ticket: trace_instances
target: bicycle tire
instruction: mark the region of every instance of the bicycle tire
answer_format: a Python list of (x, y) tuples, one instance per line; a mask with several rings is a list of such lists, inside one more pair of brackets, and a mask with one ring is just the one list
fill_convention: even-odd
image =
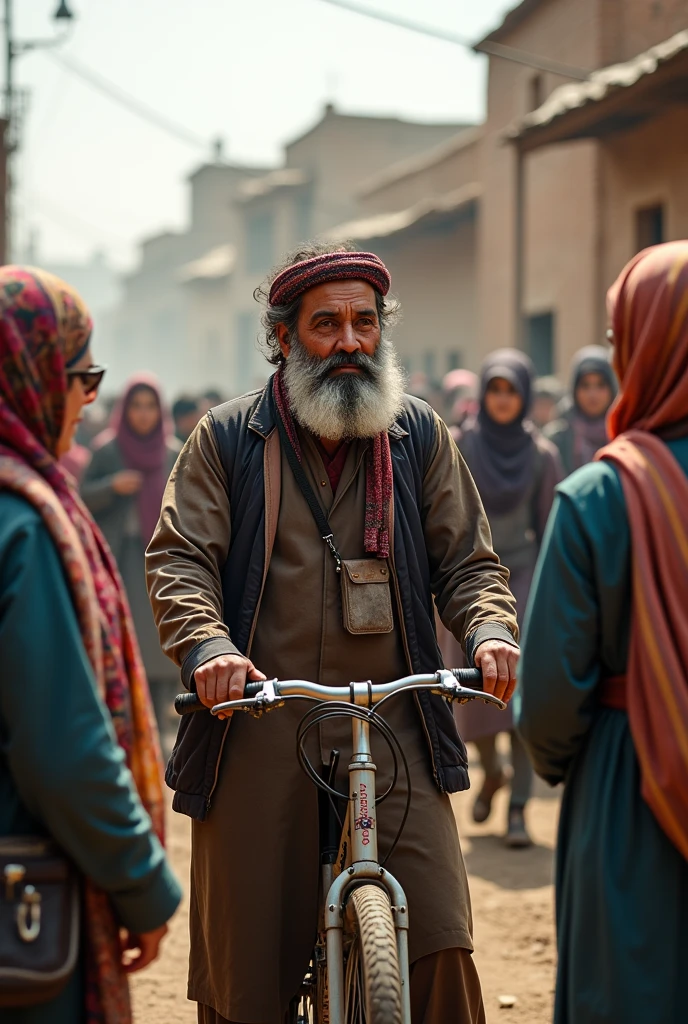
[(351, 893), (350, 902), (358, 935), (361, 966), (364, 1010), (366, 1024), (402, 1024), (402, 1009), (401, 978), (394, 925), (389, 898), (386, 892), (376, 885), (368, 884), (357, 888)]

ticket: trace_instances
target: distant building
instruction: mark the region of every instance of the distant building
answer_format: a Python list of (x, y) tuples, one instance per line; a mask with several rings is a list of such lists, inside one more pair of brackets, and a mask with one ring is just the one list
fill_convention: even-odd
[(191, 190), (189, 228), (182, 232), (165, 232), (140, 244), (140, 265), (123, 279), (123, 296), (112, 321), (118, 359), (107, 383), (118, 385), (128, 373), (144, 367), (160, 374), (168, 393), (214, 387), (229, 395), (241, 393), (264, 380), (270, 368), (256, 349), (260, 311), (252, 293), (285, 251), (353, 215), (357, 208), (357, 192), (365, 179), (400, 160), (409, 158), (452, 136), (464, 126), (457, 124), (420, 124), (397, 119), (343, 115), (328, 104), (319, 123), (286, 147), (283, 166), (271, 169), (218, 164), (202, 166), (189, 178)]
[(35, 250), (36, 244), (34, 239), (26, 256), (26, 261), (31, 264), (41, 266), (66, 281), (77, 289), (88, 306), (94, 321), (93, 348), (94, 358), (100, 363), (105, 363), (111, 369), (118, 359), (114, 338), (111, 331), (112, 313), (120, 298), (122, 291), (118, 272), (109, 263), (106, 254), (97, 249), (87, 262), (60, 262), (43, 261)]

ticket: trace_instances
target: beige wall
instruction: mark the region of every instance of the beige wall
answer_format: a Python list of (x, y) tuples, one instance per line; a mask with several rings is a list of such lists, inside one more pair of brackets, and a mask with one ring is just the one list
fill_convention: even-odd
[(480, 170), (480, 148), (482, 137), (482, 128), (466, 129), (456, 137), (420, 156), (393, 166), (391, 171), (383, 172), (375, 183), (366, 185), (359, 195), (359, 207), (362, 215), (406, 209), (424, 199), (439, 196), (457, 189), (463, 185), (479, 181)]
[[(449, 354), (458, 350), (466, 354), (468, 367), (474, 365), (476, 317), (475, 240), (476, 223), (467, 219), (447, 229), (423, 233), (410, 232), (399, 235), (395, 240), (372, 242), (371, 246), (387, 264), (392, 276), (392, 293), (400, 300), (403, 316), (393, 335), (399, 355), (410, 370), (428, 372), (438, 380), (449, 368)], [(434, 352), (433, 365), (429, 365), (427, 356)]]
[(688, 27), (688, 11), (686, 0), (662, 0), (658, 3), (651, 0), (600, 0), (602, 15), (602, 64), (606, 65), (625, 61)]
[(625, 264), (636, 252), (635, 227), (635, 212), (639, 208), (661, 203), (665, 206), (665, 240), (688, 238), (688, 104), (667, 110), (664, 115), (630, 132), (618, 135), (604, 145), (602, 160), (603, 173), (605, 242), (603, 256), (603, 282), (605, 289), (611, 284)]
[[(505, 144), (504, 129), (528, 111), (534, 70), (505, 60), (490, 57), (488, 79), (488, 113), (482, 150), (482, 175), (483, 190), (478, 247), (479, 316), (478, 343), (482, 356), (496, 345), (513, 345), (517, 341), (515, 252), (516, 152)], [(588, 187), (594, 161), (588, 148), (569, 147), (565, 153), (534, 153), (528, 160), (526, 187), (528, 202), (526, 269), (528, 285), (527, 304), (531, 313), (555, 308), (560, 329), (565, 332), (560, 343), (557, 338), (558, 356), (566, 358), (574, 334), (591, 332), (589, 322), (572, 328), (556, 306), (567, 299), (553, 269), (556, 265), (575, 268), (577, 303), (589, 303), (594, 280), (580, 266), (590, 266), (595, 257), (592, 231), (583, 229), (582, 224), (595, 225), (594, 191)], [(585, 69), (599, 66), (599, 0), (549, 0), (500, 41), (535, 54), (541, 54)], [(543, 98), (566, 80), (550, 74), (542, 74)], [(560, 251), (570, 243), (572, 252)]]

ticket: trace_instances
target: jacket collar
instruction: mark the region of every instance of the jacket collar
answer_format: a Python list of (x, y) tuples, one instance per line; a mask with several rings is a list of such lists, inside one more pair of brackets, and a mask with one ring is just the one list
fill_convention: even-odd
[[(257, 403), (249, 420), (248, 427), (266, 439), (276, 426), (276, 412), (272, 392), (272, 375), (259, 397)], [(408, 436), (408, 432), (396, 420), (387, 431), (391, 441), (398, 441), (402, 438)]]

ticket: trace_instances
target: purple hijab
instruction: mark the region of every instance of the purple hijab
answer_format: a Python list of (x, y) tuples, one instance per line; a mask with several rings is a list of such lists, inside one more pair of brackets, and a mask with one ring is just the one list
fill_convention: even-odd
[[(160, 383), (154, 375), (140, 372), (129, 379), (120, 398), (115, 404), (104, 440), (116, 439), (125, 468), (140, 472), (143, 477), (143, 484), (137, 495), (139, 518), (143, 543), (146, 547), (151, 539), (159, 518), (163, 494), (167, 478), (168, 441), (174, 434), (174, 427), (163, 397)], [(151, 390), (156, 396), (160, 412), (158, 424), (149, 434), (142, 436), (132, 431), (127, 422), (127, 410), (133, 395), (141, 389)]]
[[(521, 503), (531, 483), (536, 449), (534, 438), (535, 429), (526, 419), (531, 401), (532, 384), (535, 376), (534, 367), (525, 353), (515, 349), (501, 349), (490, 354), (482, 364), (480, 375), (480, 407), (477, 417), (466, 426), (461, 445), (487, 513), (499, 515), (511, 512)], [(485, 398), (489, 383), (496, 378), (506, 379), (516, 390), (523, 401), (522, 411), (514, 421), (501, 425), (490, 418), (486, 411)]]

